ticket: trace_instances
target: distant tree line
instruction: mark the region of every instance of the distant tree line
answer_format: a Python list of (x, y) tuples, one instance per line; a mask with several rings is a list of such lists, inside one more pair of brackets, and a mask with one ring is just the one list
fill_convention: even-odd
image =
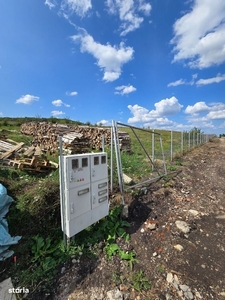
[(62, 124), (83, 125), (85, 124), (83, 122), (70, 120), (69, 118), (58, 118), (51, 116), (53, 117), (47, 118), (43, 118), (39, 116), (35, 116), (37, 117), (18, 117), (14, 118), (8, 117), (0, 117), (0, 126), (20, 126), (24, 123), (31, 122), (48, 122)]

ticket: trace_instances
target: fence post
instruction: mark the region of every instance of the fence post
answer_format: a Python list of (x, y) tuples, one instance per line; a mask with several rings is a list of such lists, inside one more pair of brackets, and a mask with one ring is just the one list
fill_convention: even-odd
[(183, 130), (181, 133), (181, 154), (183, 155), (184, 146), (184, 142), (183, 137), (184, 139)]
[(152, 165), (152, 172), (154, 169), (154, 147), (155, 149), (154, 144), (154, 137), (155, 139), (154, 135), (155, 137), (154, 130), (153, 128), (152, 131), (152, 160), (153, 164)]
[(190, 152), (190, 130), (188, 133), (188, 149)]
[[(111, 180), (110, 185), (111, 183), (110, 189), (111, 187), (111, 194), (113, 191), (113, 153), (114, 145), (113, 132), (113, 128), (112, 126), (111, 129), (111, 167), (110, 174)], [(111, 125), (113, 126), (113, 124)]]
[(173, 133), (171, 129), (171, 162), (173, 158)]

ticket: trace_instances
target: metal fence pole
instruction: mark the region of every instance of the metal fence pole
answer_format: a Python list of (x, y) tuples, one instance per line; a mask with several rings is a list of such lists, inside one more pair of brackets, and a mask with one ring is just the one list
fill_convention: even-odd
[(152, 131), (152, 163), (153, 161), (152, 168), (152, 172), (154, 169), (154, 147), (155, 149), (154, 142), (155, 137), (154, 132), (154, 128)]
[(102, 152), (105, 152), (105, 137), (103, 133), (102, 136)]
[(63, 173), (64, 171), (63, 150), (62, 143), (62, 136), (59, 136), (59, 145), (60, 155), (59, 160), (60, 158), (59, 164), (60, 168), (59, 169), (60, 185), (60, 189), (61, 215), (61, 222), (63, 233), (63, 239), (64, 245), (66, 248), (67, 244), (67, 238), (65, 232), (66, 225), (65, 206), (65, 186)]
[(110, 172), (111, 180), (110, 185), (111, 183), (111, 192), (113, 192), (113, 146), (114, 148), (113, 141), (113, 127), (111, 127), (111, 168)]
[(184, 139), (183, 130), (181, 133), (181, 154), (183, 155), (184, 146), (184, 142), (183, 137)]
[(160, 136), (160, 143), (162, 154), (163, 161), (164, 167), (164, 174), (167, 175), (167, 170), (166, 166), (164, 153), (162, 139), (161, 134)]
[(173, 133), (171, 129), (171, 162), (173, 158)]
[(190, 138), (190, 132), (188, 132), (188, 149), (190, 152), (190, 140), (191, 136)]
[(117, 167), (118, 177), (120, 189), (121, 194), (122, 194), (124, 190), (124, 186), (122, 170), (122, 166), (120, 153), (118, 137), (117, 123), (114, 120), (113, 123), (113, 128), (114, 142), (116, 155)]

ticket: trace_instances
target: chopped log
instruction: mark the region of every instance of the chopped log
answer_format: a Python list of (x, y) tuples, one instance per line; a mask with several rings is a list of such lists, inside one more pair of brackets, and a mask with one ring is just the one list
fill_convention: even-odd
[[(59, 136), (63, 136), (63, 145), (64, 149), (71, 150), (71, 154), (78, 153), (83, 153), (89, 150), (89, 148), (100, 150), (102, 149), (102, 137), (104, 134), (104, 139), (105, 145), (110, 145), (111, 139), (111, 129), (107, 128), (84, 126), (64, 125), (58, 124), (54, 124), (46, 122), (29, 122), (21, 125), (21, 133), (33, 136), (32, 146), (36, 147), (39, 146), (45, 151), (49, 151), (52, 153), (58, 151), (59, 143)], [(131, 151), (131, 143), (129, 135), (125, 132), (119, 132), (120, 150)]]

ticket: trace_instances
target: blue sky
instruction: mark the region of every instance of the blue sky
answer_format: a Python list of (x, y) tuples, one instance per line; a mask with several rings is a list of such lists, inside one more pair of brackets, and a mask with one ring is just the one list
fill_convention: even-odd
[(5, 117), (31, 116), (67, 118), (83, 122), (100, 123), (107, 126), (113, 120), (139, 127), (146, 127), (162, 129), (187, 130), (197, 127), (206, 133), (225, 133), (225, 0), (191, 0), (185, 1), (173, 0), (7, 0), (0, 2), (0, 116)]

